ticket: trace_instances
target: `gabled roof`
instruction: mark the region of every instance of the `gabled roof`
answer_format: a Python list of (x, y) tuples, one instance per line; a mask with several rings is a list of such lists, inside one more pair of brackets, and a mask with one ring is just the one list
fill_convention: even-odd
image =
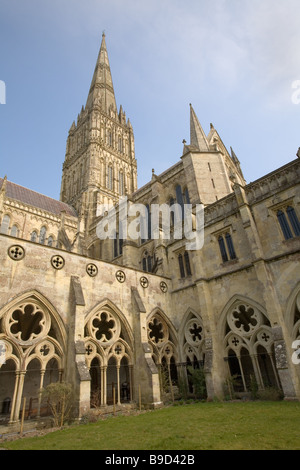
[[(29, 205), (46, 211), (52, 213), (59, 216), (62, 211), (65, 211), (67, 215), (77, 217), (77, 214), (74, 208), (65, 203), (61, 202), (19, 185), (9, 181), (5, 181), (5, 191), (6, 197), (10, 198)], [(3, 188), (4, 179), (0, 177), (0, 190)]]

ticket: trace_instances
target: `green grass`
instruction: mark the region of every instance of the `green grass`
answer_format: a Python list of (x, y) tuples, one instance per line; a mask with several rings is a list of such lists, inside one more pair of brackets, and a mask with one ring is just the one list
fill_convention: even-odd
[(28, 450), (180, 450), (221, 450), (225, 449), (248, 450), (275, 450), (300, 449), (300, 403), (290, 402), (261, 402), (227, 403), (199, 403), (195, 404), (169, 407), (133, 416), (117, 416), (90, 424), (73, 426), (59, 431), (52, 432), (43, 436), (33, 438), (27, 437), (13, 441), (0, 443), (0, 447), (9, 449)]

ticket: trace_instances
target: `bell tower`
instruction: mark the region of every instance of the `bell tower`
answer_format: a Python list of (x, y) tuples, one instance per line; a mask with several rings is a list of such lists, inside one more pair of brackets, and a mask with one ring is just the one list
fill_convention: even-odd
[(103, 32), (101, 45), (87, 99), (85, 107), (83, 105), (76, 122), (74, 121), (69, 131), (67, 140), (65, 160), (63, 168), (60, 199), (75, 208), (80, 216), (85, 216), (85, 220), (91, 223), (96, 214), (96, 204), (116, 204), (120, 197), (134, 192), (137, 188), (137, 165), (135, 157), (134, 136), (132, 126), (121, 106), (118, 113), (104, 32)]

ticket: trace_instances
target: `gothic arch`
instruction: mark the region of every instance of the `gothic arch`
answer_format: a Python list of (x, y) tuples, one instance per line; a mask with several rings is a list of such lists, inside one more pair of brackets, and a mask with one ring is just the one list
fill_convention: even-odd
[(223, 337), (224, 327), (225, 329), (226, 323), (226, 317), (229, 310), (236, 302), (243, 302), (253, 306), (262, 312), (267, 319), (269, 317), (268, 316), (265, 308), (260, 304), (256, 301), (250, 298), (243, 295), (238, 294), (234, 294), (231, 298), (226, 304), (222, 310), (219, 317), (218, 325), (218, 329), (219, 337)]
[(260, 388), (264, 388), (270, 386), (280, 387), (276, 366), (274, 354), (274, 339), (271, 324), (264, 308), (256, 302), (243, 296), (235, 295), (227, 304), (223, 310), (220, 323), (220, 338), (223, 338), (223, 347), (224, 355), (228, 368), (229, 375), (237, 377), (236, 391), (243, 392), (249, 391), (254, 379)]
[(91, 375), (91, 406), (107, 405), (115, 400), (119, 405), (121, 402), (121, 390), (123, 395), (123, 383), (127, 384), (126, 398), (132, 397), (133, 383), (133, 335), (130, 327), (125, 317), (115, 304), (108, 299), (104, 299), (91, 309), (87, 314), (85, 318), (85, 341), (86, 363)]
[(205, 337), (204, 326), (202, 318), (194, 309), (188, 308), (183, 317), (178, 333), (182, 362), (186, 363), (188, 359), (191, 363), (196, 360), (199, 362), (204, 361), (205, 353)]
[(30, 299), (35, 300), (47, 308), (52, 318), (54, 319), (58, 335), (59, 333), (59, 340), (64, 351), (66, 349), (67, 339), (67, 335), (65, 326), (61, 316), (57, 310), (49, 300), (49, 299), (36, 289), (32, 290), (28, 290), (11, 298), (9, 302), (5, 306), (0, 309), (0, 320), (10, 310), (17, 304), (25, 301)]
[(170, 337), (177, 349), (178, 347), (178, 334), (175, 327), (174, 326), (168, 317), (161, 308), (157, 307), (155, 307), (147, 316), (147, 324), (149, 324), (149, 321), (154, 317), (160, 317), (168, 328)]
[[(40, 389), (46, 384), (56, 381), (61, 381), (65, 357), (66, 335), (64, 325), (60, 316), (49, 300), (39, 292), (34, 289), (23, 293), (10, 300), (6, 306), (0, 310), (0, 337), (5, 346), (6, 362), (0, 366), (0, 373), (6, 373), (6, 380), (12, 393), (11, 401), (10, 422), (18, 421), (22, 396), (28, 399), (29, 407), (38, 418), (40, 416), (42, 403)], [(12, 362), (16, 367), (11, 367)], [(0, 401), (4, 398), (0, 396)]]
[(99, 302), (86, 314), (85, 319), (85, 325), (95, 314), (95, 313), (102, 309), (108, 309), (114, 312), (119, 318), (126, 333), (128, 341), (132, 346), (134, 343), (133, 333), (128, 321), (125, 316), (122, 312), (116, 305), (116, 304), (107, 298), (106, 298)]
[(161, 391), (164, 392), (164, 386), (172, 393), (172, 386), (178, 382), (178, 369), (179, 357), (178, 338), (176, 330), (166, 315), (161, 309), (157, 307), (147, 316), (147, 321), (148, 339), (149, 345), (152, 351), (152, 357), (159, 371)]

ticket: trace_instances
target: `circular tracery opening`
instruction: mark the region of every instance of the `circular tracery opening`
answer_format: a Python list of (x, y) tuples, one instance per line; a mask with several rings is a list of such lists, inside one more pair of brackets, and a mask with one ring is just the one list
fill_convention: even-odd
[(92, 323), (95, 330), (95, 335), (96, 339), (103, 342), (109, 341), (112, 339), (114, 332), (115, 322), (112, 318), (109, 321), (107, 313), (103, 312), (102, 312), (99, 319), (99, 317), (94, 318), (94, 319)]
[[(10, 315), (7, 316), (6, 324), (7, 326), (7, 333), (22, 343), (30, 343), (37, 338), (38, 338), (43, 334), (47, 334), (46, 327), (46, 314), (36, 303), (25, 303), (12, 310)], [(50, 323), (49, 322), (48, 328), (49, 330)]]
[(164, 338), (163, 324), (156, 318), (154, 318), (152, 322), (149, 323), (149, 334), (150, 340), (157, 344), (157, 343), (161, 342)]
[(43, 313), (40, 311), (36, 311), (33, 305), (30, 304), (25, 306), (23, 311), (18, 309), (13, 312), (12, 317), (14, 322), (11, 326), (11, 333), (16, 336), (18, 336), (23, 341), (27, 341), (34, 337), (38, 336), (41, 332), (42, 328), (40, 324), (43, 318)]

